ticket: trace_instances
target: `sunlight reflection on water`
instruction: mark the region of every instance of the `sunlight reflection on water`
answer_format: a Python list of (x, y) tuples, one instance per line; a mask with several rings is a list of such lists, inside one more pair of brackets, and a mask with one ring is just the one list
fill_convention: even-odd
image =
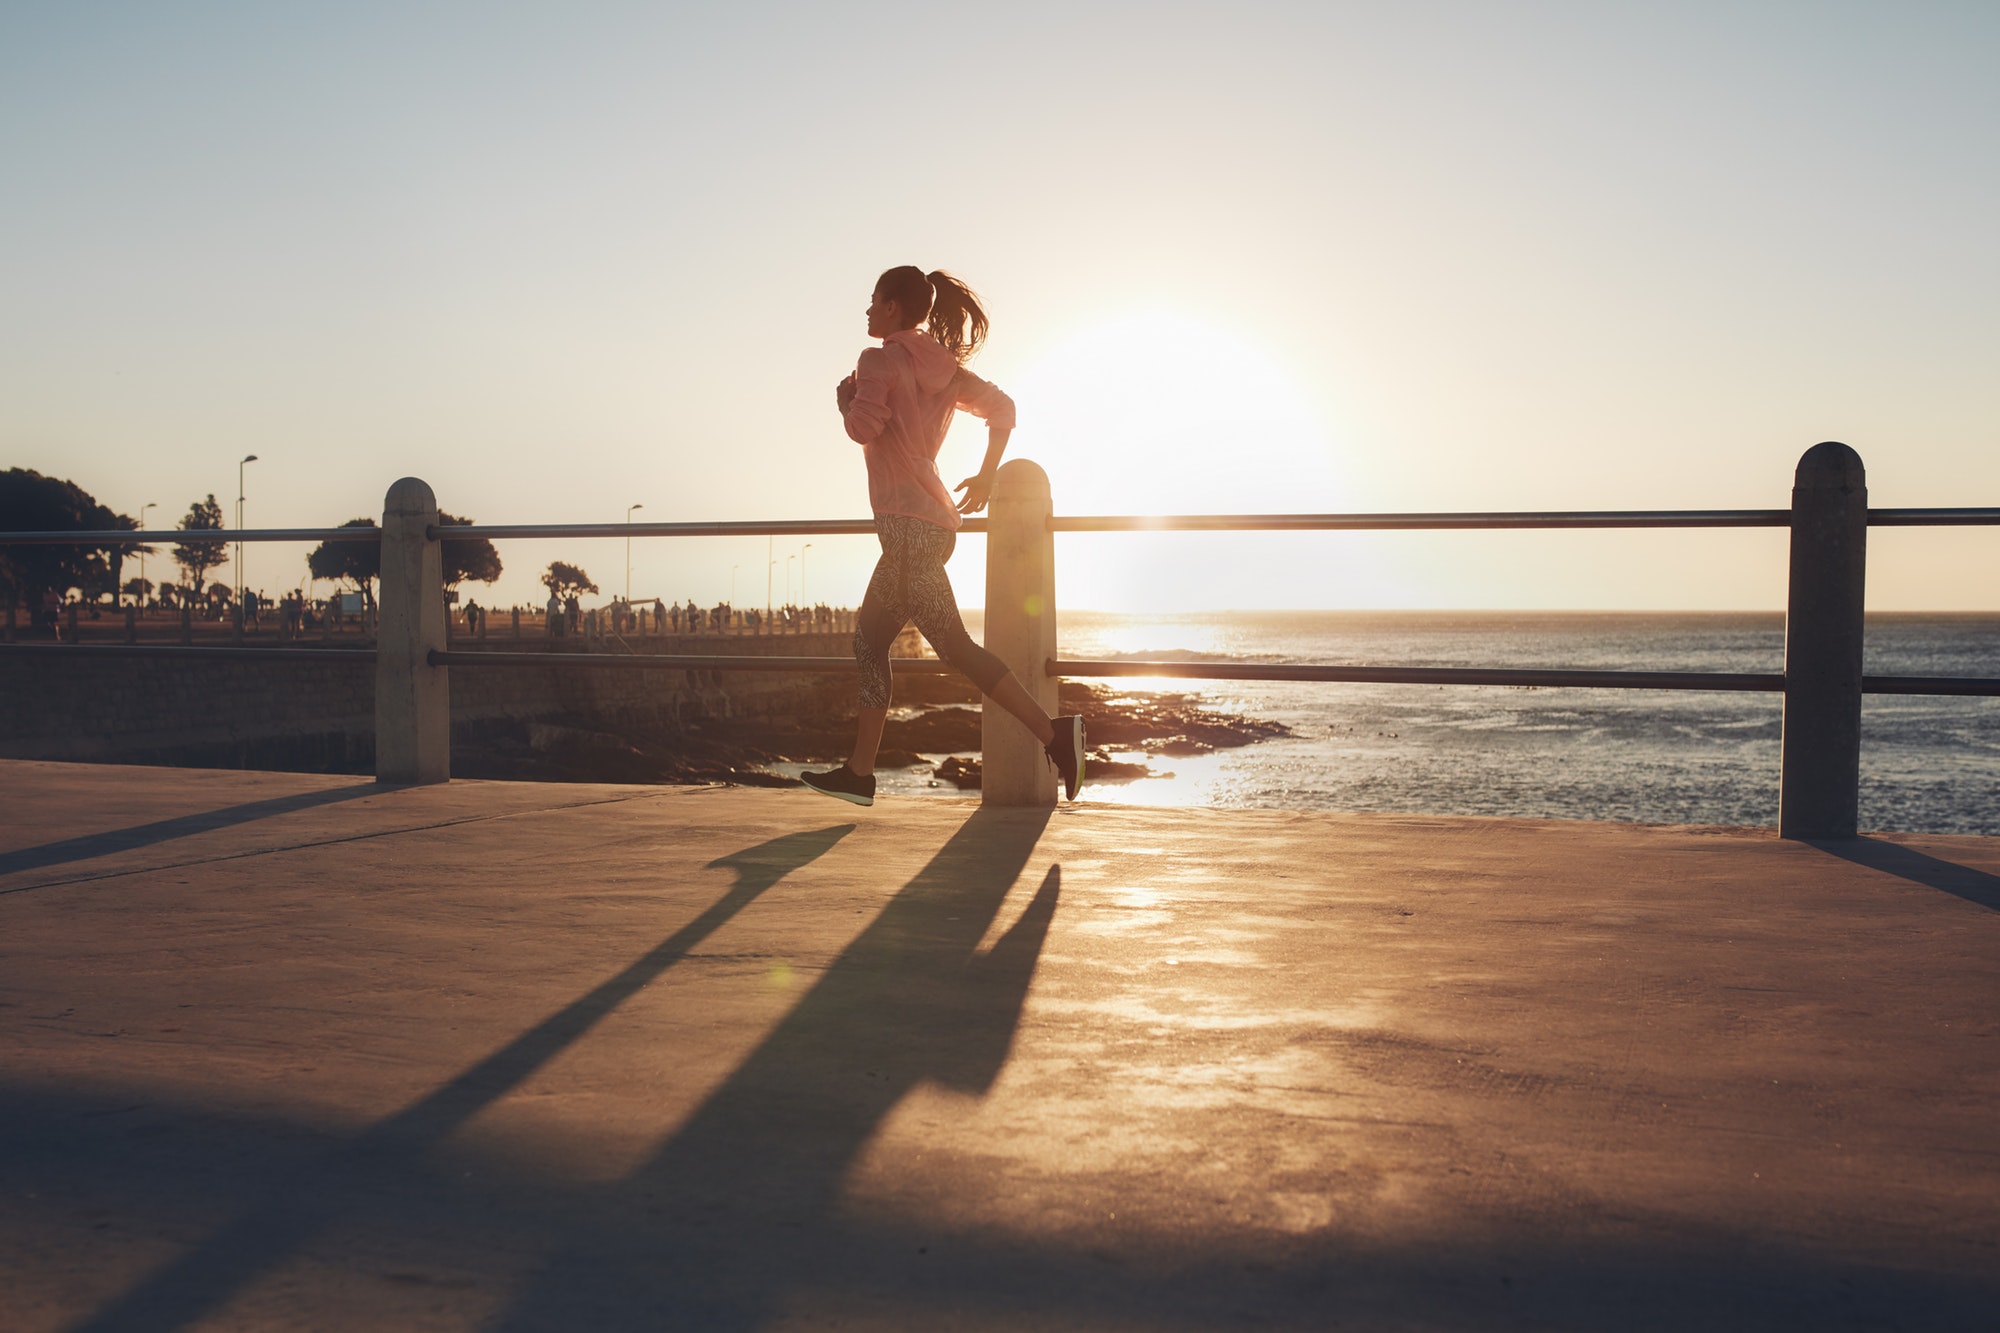
[[(1285, 722), (1295, 735), (1205, 755), (1153, 757), (1154, 778), (1086, 786), (1086, 799), (1109, 804), (1362, 810), (1743, 825), (1773, 825), (1777, 811), (1781, 702), (1776, 694), (1538, 689), (1118, 678), (1112, 689), (1187, 694), (1203, 707)], [(1254, 661), (1766, 672), (1782, 670), (1784, 625), (1776, 614), (1208, 613), (1161, 617), (1064, 612), (1060, 652), (1067, 658), (1172, 655)], [(2000, 835), (2000, 699), (1871, 696), (1864, 706), (1863, 827)], [(2000, 676), (2000, 616), (1870, 617), (1866, 670), (1886, 674)]]

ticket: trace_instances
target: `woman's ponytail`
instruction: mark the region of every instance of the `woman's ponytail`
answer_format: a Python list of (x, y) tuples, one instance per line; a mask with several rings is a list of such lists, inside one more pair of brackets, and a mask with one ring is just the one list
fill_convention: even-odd
[(928, 330), (962, 364), (976, 352), (987, 336), (989, 321), (976, 294), (960, 280), (940, 269), (925, 275), (934, 294), (928, 317)]
[(940, 270), (927, 274), (913, 266), (901, 266), (885, 271), (877, 281), (876, 292), (885, 299), (897, 302), (907, 327), (913, 328), (928, 319), (928, 330), (961, 364), (972, 356), (987, 337), (989, 321), (976, 294), (960, 280)]

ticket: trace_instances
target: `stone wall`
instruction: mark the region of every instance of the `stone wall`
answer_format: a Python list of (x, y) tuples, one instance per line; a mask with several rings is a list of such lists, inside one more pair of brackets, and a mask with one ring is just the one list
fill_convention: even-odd
[[(133, 659), (92, 660), (77, 655), (45, 656), (30, 650), (0, 652), (0, 757), (320, 771), (372, 771), (374, 671), (372, 654), (355, 660), (329, 648), (326, 662)], [(854, 677), (813, 673), (495, 667), (453, 669), (450, 680), (454, 742), (479, 740), (482, 729), (501, 723), (548, 722), (595, 731), (675, 731), (698, 719), (722, 717), (781, 721), (796, 717), (852, 714)], [(636, 652), (846, 657), (851, 652), (849, 635), (647, 639), (630, 645)], [(573, 645), (497, 639), (481, 644), (460, 638), (454, 650), (572, 652)]]

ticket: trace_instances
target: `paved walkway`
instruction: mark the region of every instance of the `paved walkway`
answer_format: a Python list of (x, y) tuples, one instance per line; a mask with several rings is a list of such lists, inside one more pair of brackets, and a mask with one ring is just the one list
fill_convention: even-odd
[(1992, 1328), (2000, 1287), (2000, 841), (1938, 836), (1807, 847), (1760, 832), (1463, 819), (1105, 808), (990, 813), (954, 799), (856, 810), (796, 792), (481, 784), (389, 791), (349, 778), (0, 762), (0, 1326), (9, 1329), (467, 1329)]

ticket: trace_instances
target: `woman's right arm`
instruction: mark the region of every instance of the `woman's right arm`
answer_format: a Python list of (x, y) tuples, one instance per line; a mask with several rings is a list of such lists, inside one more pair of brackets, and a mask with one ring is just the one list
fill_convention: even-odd
[(853, 387), (842, 407), (844, 425), (849, 438), (860, 444), (871, 444), (881, 433), (890, 418), (889, 395), (893, 372), (886, 351), (881, 348), (868, 348), (861, 353), (852, 382)]

